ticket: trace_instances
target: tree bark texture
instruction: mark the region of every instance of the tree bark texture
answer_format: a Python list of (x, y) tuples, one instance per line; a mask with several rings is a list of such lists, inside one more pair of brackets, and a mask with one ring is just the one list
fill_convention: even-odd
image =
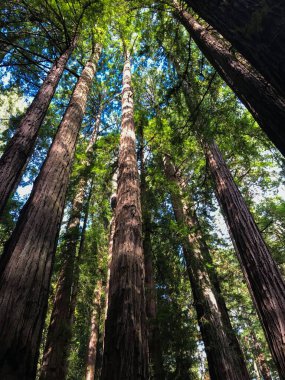
[(187, 225), (189, 231), (188, 238), (183, 240), (183, 251), (186, 263), (196, 309), (199, 324), (206, 351), (210, 375), (212, 380), (233, 380), (250, 379), (242, 352), (232, 327), (228, 314), (224, 300), (220, 292), (220, 288), (218, 279), (213, 267), (208, 247), (202, 233), (196, 214), (183, 197), (183, 183), (169, 157), (165, 155), (164, 160), (164, 168), (165, 174), (171, 186), (171, 199), (176, 220), (182, 226)]
[(72, 291), (74, 276), (74, 270), (76, 258), (77, 243), (80, 237), (80, 223), (84, 200), (85, 186), (85, 178), (79, 182), (79, 190), (74, 199), (71, 213), (64, 239), (65, 242), (61, 253), (64, 261), (62, 266), (57, 285), (53, 306), (50, 323), (48, 330), (47, 339), (44, 351), (40, 380), (65, 379), (67, 371), (68, 350), (71, 337), (71, 318), (70, 314)]
[(285, 48), (285, 31), (284, 27), (285, 17), (285, 8), (283, 0), (276, 0), (273, 2), (269, 0), (231, 0), (227, 1), (215, 0), (186, 0), (187, 4), (230, 42), (236, 50), (240, 52), (284, 97), (285, 95), (285, 68), (284, 64)]
[(143, 236), (143, 247), (145, 271), (145, 284), (146, 306), (146, 314), (148, 321), (148, 338), (150, 359), (153, 369), (153, 380), (165, 380), (166, 376), (164, 369), (160, 338), (160, 333), (157, 318), (157, 299), (153, 267), (153, 263), (151, 239), (151, 215), (149, 207), (149, 198), (146, 180), (146, 175), (144, 151), (144, 143), (143, 123), (142, 121), (138, 128), (139, 132), (139, 138), (140, 144), (138, 157), (140, 164), (141, 194), (143, 226), (142, 224)]
[(87, 358), (86, 376), (86, 380), (94, 380), (95, 372), (95, 367), (97, 350), (97, 346), (99, 331), (99, 325), (102, 303), (101, 305), (102, 287), (102, 280), (100, 279), (97, 283), (95, 291), (93, 309), (91, 317), (91, 328), (88, 347)]
[(249, 289), (262, 324), (272, 356), (276, 364), (281, 379), (285, 379), (285, 284), (280, 272), (269, 251), (239, 190), (236, 185), (226, 164), (217, 146), (214, 142), (206, 143), (205, 150), (207, 163), (212, 176), (217, 197), (228, 225), (231, 236), (235, 246), (237, 255)]
[(76, 262), (80, 258), (76, 258), (76, 253), (78, 244), (80, 237), (80, 223), (84, 209), (84, 202), (91, 166), (93, 159), (94, 148), (96, 141), (101, 120), (101, 112), (97, 116), (93, 132), (86, 150), (86, 158), (82, 173), (79, 174), (79, 180), (73, 202), (69, 220), (64, 238), (64, 242), (61, 254), (64, 260), (57, 286), (51, 317), (43, 359), (43, 364), (41, 370), (40, 380), (65, 379), (67, 372), (67, 362), (72, 330), (73, 313), (75, 309), (76, 301), (76, 297), (73, 291), (74, 286), (76, 287), (75, 281), (78, 274), (79, 268)]
[(40, 88), (36, 96), (23, 117), (14, 135), (9, 142), (0, 160), (0, 216), (5, 207), (10, 196), (14, 191), (20, 180), (23, 172), (31, 156), (39, 130), (43, 121), (60, 79), (66, 66), (66, 64), (75, 46), (75, 40), (71, 45), (55, 62), (52, 66), (48, 74)]
[(11, 380), (29, 380), (34, 379), (35, 375), (40, 339), (47, 306), (49, 288), (54, 254), (64, 207), (66, 194), (76, 141), (84, 114), (88, 95), (96, 69), (100, 49), (96, 49), (86, 65), (76, 85), (69, 104), (43, 166), (35, 183), (29, 199), (21, 212), (18, 222), (8, 242), (7, 242), (0, 260), (0, 323), (1, 327), (0, 336), (0, 378)]
[(285, 123), (285, 98), (279, 95), (271, 85), (244, 60), (242, 61), (235, 56), (222, 42), (209, 31), (195, 20), (195, 18), (181, 6), (177, 0), (173, 0), (174, 5), (177, 17), (185, 27), (199, 48), (229, 86), (248, 109), (259, 124), (268, 137), (285, 157), (285, 134), (284, 129), (279, 127)]
[(113, 244), (113, 253), (110, 271), (109, 300), (107, 317), (105, 329), (105, 346), (102, 374), (102, 380), (148, 380), (148, 355), (144, 287), (144, 270), (142, 240), (142, 222), (138, 168), (136, 158), (136, 142), (133, 113), (133, 91), (131, 85), (131, 70), (129, 53), (126, 53), (123, 75), (122, 108), (122, 126), (118, 167), (118, 184), (115, 229)]

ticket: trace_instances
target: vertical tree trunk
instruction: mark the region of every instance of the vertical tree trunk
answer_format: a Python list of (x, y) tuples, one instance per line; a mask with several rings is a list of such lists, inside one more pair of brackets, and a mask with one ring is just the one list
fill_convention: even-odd
[(281, 152), (285, 157), (285, 131), (279, 126), (285, 124), (285, 98), (281, 97), (270, 84), (245, 61), (240, 60), (216, 37), (209, 31), (195, 20), (195, 18), (181, 6), (177, 0), (173, 0), (173, 4), (176, 10), (176, 17), (180, 20), (205, 56), (248, 109), (272, 142)]
[(186, 263), (196, 309), (199, 324), (206, 351), (210, 375), (212, 380), (233, 380), (250, 379), (242, 352), (230, 322), (225, 303), (221, 294), (217, 276), (212, 266), (210, 255), (207, 245), (203, 237), (199, 223), (195, 213), (187, 204), (183, 198), (182, 183), (177, 174), (177, 171), (171, 162), (169, 156), (164, 156), (164, 165), (165, 175), (172, 185), (171, 194), (171, 198), (176, 220), (182, 226), (187, 225), (189, 230), (188, 239), (183, 241), (183, 251)]
[(38, 133), (56, 89), (58, 83), (65, 68), (67, 62), (75, 46), (76, 38), (70, 46), (55, 62), (52, 66), (48, 74), (40, 88), (36, 96), (23, 117), (14, 135), (9, 142), (0, 160), (0, 216), (3, 211), (11, 194), (12, 194), (20, 180), (23, 172), (31, 156)]
[(118, 184), (115, 229), (113, 244), (113, 254), (110, 273), (109, 301), (105, 332), (105, 348), (102, 373), (102, 380), (130, 380), (137, 379), (144, 380), (148, 379), (148, 355), (145, 308), (144, 279), (144, 268), (142, 246), (142, 223), (138, 169), (136, 159), (136, 143), (133, 113), (133, 93), (131, 85), (131, 70), (129, 53), (125, 51), (125, 61), (123, 73), (122, 110), (122, 126), (118, 170)]
[(265, 357), (262, 351), (260, 343), (257, 340), (255, 335), (253, 334), (252, 334), (250, 339), (253, 345), (254, 352), (255, 356), (255, 360), (259, 371), (261, 375), (263, 380), (272, 380), (270, 369), (267, 364)]
[(64, 261), (59, 277), (54, 300), (50, 323), (48, 330), (47, 339), (45, 347), (41, 371), (40, 380), (65, 379), (67, 370), (68, 349), (71, 338), (70, 311), (71, 304), (72, 288), (74, 277), (74, 270), (76, 255), (77, 244), (80, 236), (80, 227), (81, 215), (83, 206), (85, 189), (85, 179), (81, 179), (78, 191), (73, 202), (71, 214), (64, 239), (65, 242), (61, 253)]
[(65, 379), (67, 371), (67, 363), (69, 348), (71, 337), (72, 322), (73, 320), (72, 315), (74, 311), (76, 302), (76, 297), (72, 296), (75, 278), (79, 273), (75, 273), (80, 269), (76, 265), (76, 253), (77, 247), (80, 237), (80, 223), (84, 207), (84, 201), (86, 189), (88, 184), (89, 170), (91, 166), (93, 158), (92, 153), (97, 137), (101, 119), (101, 111), (97, 116), (95, 126), (86, 151), (87, 156), (83, 171), (80, 176), (76, 192), (72, 206), (69, 220), (64, 238), (64, 242), (61, 254), (64, 260), (57, 286), (45, 348), (44, 352), (43, 363), (41, 371), (40, 380)]
[(281, 94), (285, 95), (285, 68), (284, 64), (285, 48), (285, 31), (284, 27), (285, 17), (285, 9), (283, 0), (276, 0), (272, 2), (265, 0), (231, 0), (227, 1), (213, 0), (186, 0), (186, 3), (220, 33), (231, 42), (234, 48), (238, 50)]
[(141, 193), (142, 211), (143, 223), (142, 227), (143, 233), (143, 247), (145, 271), (145, 284), (146, 306), (146, 314), (148, 321), (148, 337), (150, 360), (153, 366), (153, 376), (154, 380), (165, 380), (166, 376), (163, 365), (163, 360), (161, 348), (159, 327), (157, 323), (157, 301), (153, 268), (153, 263), (151, 239), (151, 213), (150, 215), (146, 177), (146, 172), (144, 160), (144, 138), (142, 121), (139, 127), (139, 140), (140, 144), (138, 157), (140, 162)]
[(29, 199), (21, 212), (19, 220), (5, 248), (0, 260), (0, 323), (1, 327), (0, 336), (0, 378), (11, 380), (29, 380), (35, 377), (39, 345), (42, 329), (46, 312), (52, 264), (64, 206), (67, 187), (77, 138), (85, 110), (87, 98), (96, 69), (99, 52), (96, 48), (84, 69), (77, 83), (69, 104), (43, 166), (35, 183)]
[(88, 348), (87, 357), (86, 380), (94, 380), (95, 372), (95, 367), (97, 350), (97, 346), (99, 330), (99, 325), (101, 310), (102, 282), (101, 278), (97, 283), (95, 291), (93, 309), (91, 317), (91, 329)]
[(227, 222), (246, 281), (261, 321), (269, 346), (272, 356), (276, 364), (281, 379), (285, 379), (285, 285), (280, 272), (269, 251), (239, 190), (235, 184), (228, 168), (217, 146), (214, 142), (206, 143), (205, 152), (208, 166), (213, 179), (217, 197)]

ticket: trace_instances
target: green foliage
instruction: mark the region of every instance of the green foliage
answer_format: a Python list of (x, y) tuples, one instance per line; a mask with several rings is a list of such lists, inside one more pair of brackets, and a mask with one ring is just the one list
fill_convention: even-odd
[[(1, 73), (5, 79), (0, 82), (0, 118), (5, 119), (0, 126), (4, 131), (0, 144), (1, 150), (15, 131), (26, 102), (30, 102), (52, 62), (70, 42), (75, 32), (79, 35), (78, 43), (54, 97), (37, 140), (33, 157), (25, 171), (23, 179), (0, 224), (0, 247), (7, 240), (47, 152), (67, 105), (78, 75), (89, 56), (93, 43), (99, 43), (104, 47), (97, 74), (93, 85), (76, 150), (52, 280), (49, 316), (55, 288), (62, 261), (62, 249), (66, 224), (79, 180), (83, 175), (87, 180), (86, 198), (92, 183), (92, 193), (89, 201), (86, 231), (82, 228), (84, 215), (81, 219), (81, 236), (85, 238), (83, 253), (80, 261), (78, 298), (73, 328), (73, 338), (70, 351), (68, 380), (84, 379), (94, 288), (98, 279), (102, 279), (105, 287), (111, 213), (108, 200), (113, 192), (111, 181), (117, 165), (121, 111), (120, 98), (124, 47), (132, 52), (133, 80), (136, 128), (143, 126), (146, 176), (148, 194), (146, 207), (151, 215), (151, 239), (158, 308), (157, 323), (159, 327), (164, 365), (168, 380), (205, 379), (208, 374), (203, 345), (197, 324), (194, 305), (180, 244), (189, 232), (185, 225), (178, 225), (175, 221), (169, 197), (171, 191), (178, 192), (177, 188), (165, 179), (162, 168), (163, 155), (169, 154), (186, 181), (185, 194), (194, 201), (201, 226), (210, 248), (214, 267), (218, 273), (231, 320), (246, 357), (252, 378), (256, 378), (254, 363), (256, 355), (251, 343), (252, 335), (257, 339), (272, 371), (272, 379), (277, 378), (264, 336), (218, 208), (207, 169), (200, 137), (215, 138), (237, 183), (240, 188), (273, 255), (284, 274), (285, 270), (285, 243), (284, 162), (253, 119), (205, 59), (183, 28), (172, 17), (169, 6), (165, 2), (115, 1), (79, 1), (45, 0), (15, 1), (0, 6), (4, 21), (1, 25), (0, 43), (5, 40), (5, 46), (13, 46), (3, 58)], [(98, 137), (90, 166), (86, 166), (87, 158), (86, 151), (101, 105), (103, 109)], [(101, 354), (104, 323), (104, 315), (99, 322), (100, 337), (99, 352)], [(182, 85), (187, 83), (188, 94)], [(47, 318), (43, 344), (49, 319)]]

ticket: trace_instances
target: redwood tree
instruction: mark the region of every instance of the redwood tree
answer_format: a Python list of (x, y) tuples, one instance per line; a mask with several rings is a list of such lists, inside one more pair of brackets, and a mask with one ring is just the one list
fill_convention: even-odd
[(140, 173), (142, 210), (143, 224), (142, 228), (143, 232), (143, 248), (145, 271), (145, 283), (146, 305), (146, 314), (148, 321), (148, 336), (150, 360), (153, 366), (153, 376), (155, 380), (164, 380), (166, 375), (164, 370), (159, 328), (157, 318), (157, 297), (155, 285), (151, 236), (151, 211), (149, 206), (150, 202), (146, 179), (146, 173), (144, 148), (145, 140), (144, 142), (143, 123), (147, 124), (147, 120), (144, 117), (139, 124), (138, 132), (139, 142), (140, 143), (138, 156), (140, 163)]
[(91, 317), (91, 328), (88, 346), (87, 357), (86, 376), (86, 380), (94, 380), (95, 372), (95, 368), (97, 349), (99, 330), (100, 315), (102, 311), (102, 305), (101, 298), (103, 289), (102, 288), (102, 279), (97, 281), (97, 282), (94, 294), (94, 298), (93, 309)]
[(48, 330), (46, 345), (45, 345), (43, 362), (41, 370), (40, 380), (57, 379), (64, 379), (67, 371), (67, 363), (69, 348), (71, 337), (72, 314), (74, 311), (74, 305), (71, 304), (77, 301), (71, 297), (75, 278), (78, 274), (75, 273), (77, 269), (76, 262), (76, 253), (78, 244), (80, 237), (80, 224), (84, 207), (84, 197), (88, 183), (92, 161), (93, 161), (94, 148), (96, 141), (101, 118), (101, 109), (100, 107), (96, 120), (93, 132), (86, 150), (86, 156), (82, 171), (79, 175), (79, 182), (77, 186), (65, 235), (61, 253), (63, 257), (63, 264), (58, 281), (56, 292), (53, 305), (50, 324)]
[(229, 169), (226, 164), (215, 142), (210, 142), (205, 144), (205, 152), (208, 166), (212, 176), (217, 197), (228, 225), (229, 230), (234, 243), (239, 261), (265, 333), (270, 350), (277, 367), (281, 379), (285, 379), (285, 284), (281, 274), (266, 245), (258, 228), (242, 196), (233, 179)]
[(68, 106), (43, 166), (35, 183), (31, 194), (21, 213), (19, 220), (5, 248), (0, 260), (0, 301), (1, 305), (0, 318), (1, 329), (0, 336), (0, 377), (9, 380), (29, 380), (34, 378), (36, 369), (40, 339), (46, 312), (50, 280), (54, 254), (65, 201), (66, 192), (77, 138), (85, 110), (87, 98), (95, 72), (100, 50), (95, 48), (82, 73), (77, 83)]
[(275, 89), (257, 72), (253, 68), (248, 62), (239, 58), (215, 35), (214, 31), (210, 31), (199, 23), (190, 13), (185, 10), (177, 0), (173, 0), (176, 16), (185, 27), (199, 48), (214, 67), (252, 114), (263, 130), (284, 156), (285, 154), (285, 134), (283, 129), (279, 127), (285, 123), (285, 98), (279, 95)]
[(185, 185), (177, 170), (172, 163), (169, 156), (165, 154), (164, 161), (164, 168), (165, 174), (171, 186), (170, 190), (172, 203), (176, 220), (180, 226), (187, 226), (188, 230), (188, 237), (182, 243), (184, 256), (190, 281), (199, 324), (206, 351), (210, 375), (212, 380), (226, 379), (231, 380), (250, 379), (242, 352), (232, 327), (224, 300), (221, 293), (218, 279), (213, 267), (208, 247), (203, 235), (196, 213), (183, 196), (183, 188)]
[(9, 197), (15, 189), (21, 178), (23, 171), (28, 163), (33, 150), (38, 133), (54, 94), (59, 81), (62, 75), (68, 60), (75, 46), (77, 38), (74, 38), (70, 45), (54, 63), (34, 99), (22, 119), (14, 135), (8, 144), (0, 160), (0, 215), (8, 201)]
[(148, 379), (148, 355), (145, 308), (143, 251), (142, 242), (142, 222), (138, 168), (136, 158), (136, 142), (133, 113), (133, 93), (131, 83), (130, 53), (125, 49), (125, 60), (123, 72), (122, 109), (122, 125), (118, 166), (118, 181), (117, 200), (114, 237), (113, 242), (113, 252), (110, 272), (109, 295), (108, 308), (105, 331), (105, 337), (102, 379), (107, 380), (119, 380)]
[(228, 1), (212, 0), (184, 0), (188, 5), (228, 40), (231, 42), (232, 46), (242, 54), (281, 94), (285, 95), (285, 68), (284, 64), (285, 48), (285, 32), (284, 28), (285, 16), (285, 8), (283, 0), (276, 0), (273, 2), (269, 2), (262, 0), (232, 0)]

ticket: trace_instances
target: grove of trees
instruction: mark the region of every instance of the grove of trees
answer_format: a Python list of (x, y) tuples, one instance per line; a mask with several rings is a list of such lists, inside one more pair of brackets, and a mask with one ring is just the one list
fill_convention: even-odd
[(285, 75), (285, 4), (281, 1), (255, 0), (161, 0), (141, 2), (137, 0), (9, 0), (0, 3), (0, 380), (285, 380)]

